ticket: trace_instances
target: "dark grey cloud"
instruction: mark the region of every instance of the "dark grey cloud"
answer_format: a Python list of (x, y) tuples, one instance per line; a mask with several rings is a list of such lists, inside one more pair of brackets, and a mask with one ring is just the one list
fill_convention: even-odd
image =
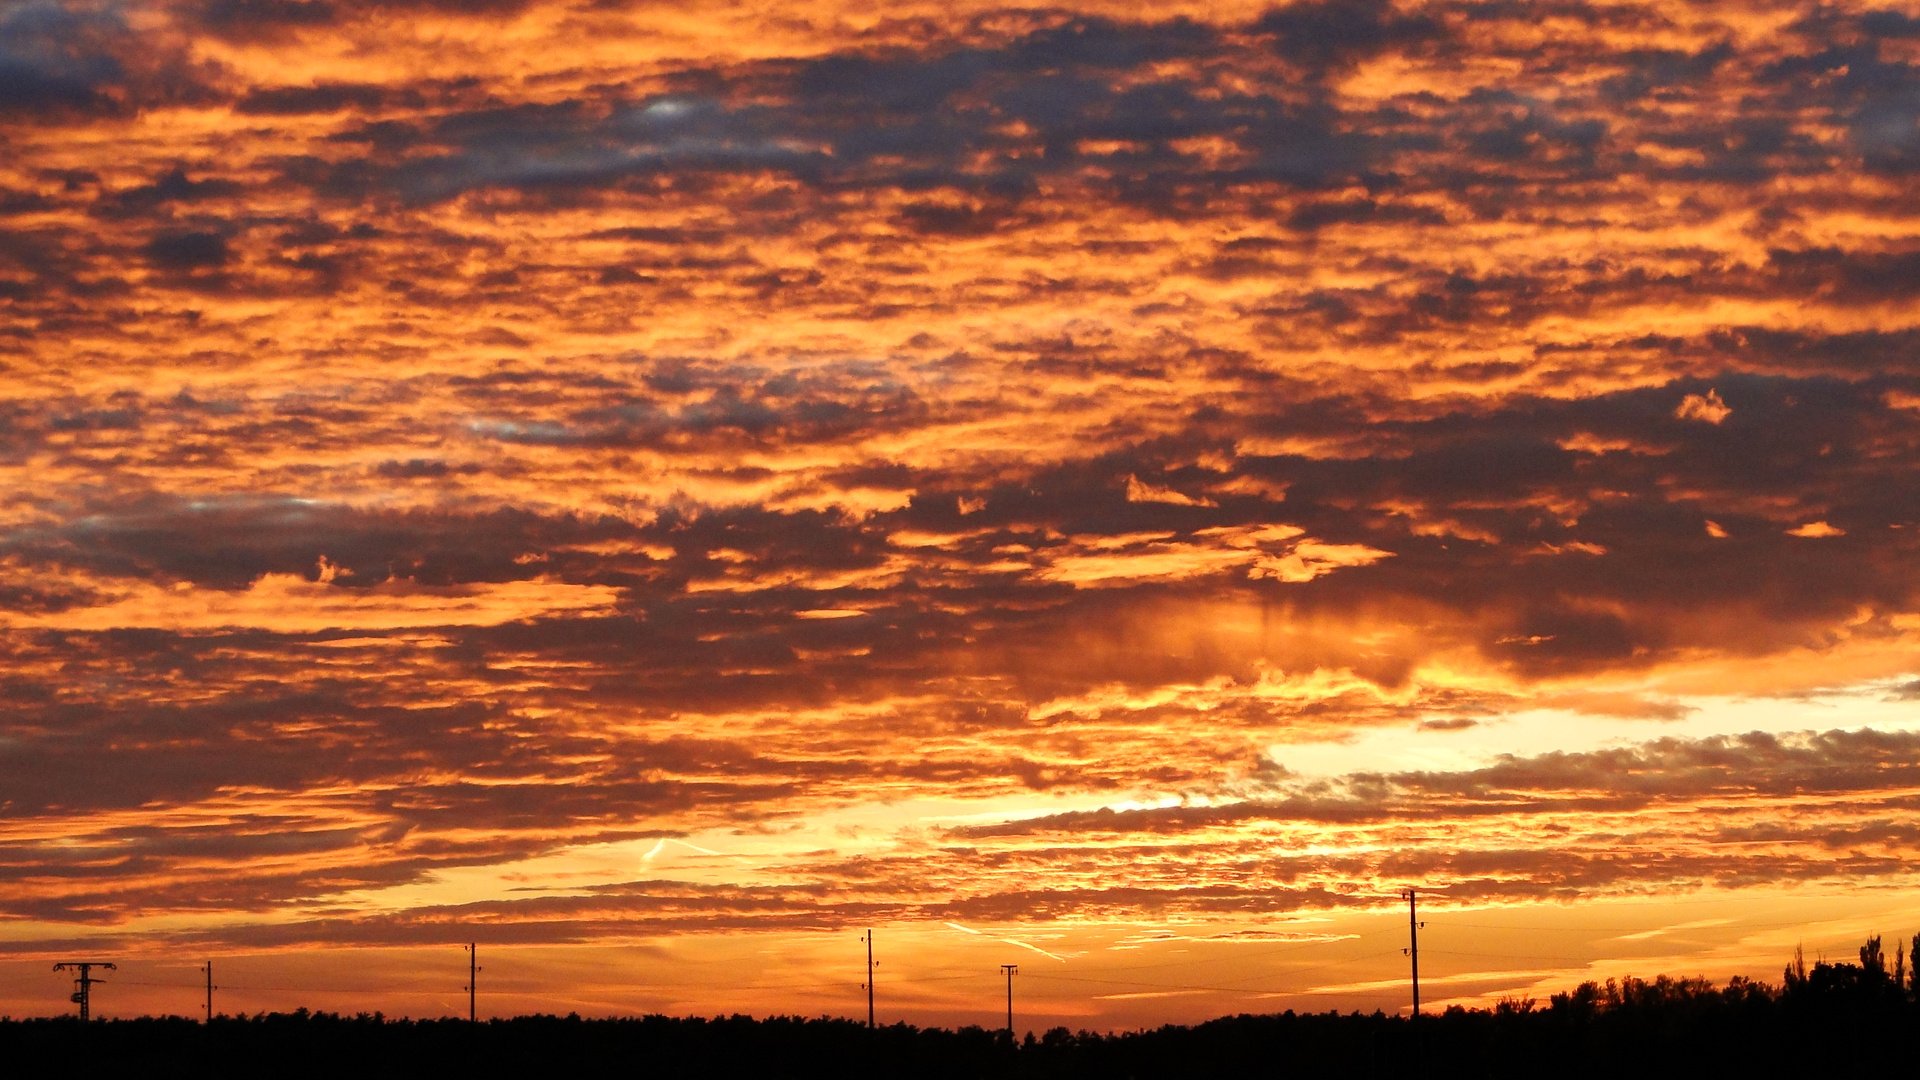
[(215, 33), (236, 37), (247, 38), (298, 28), (330, 25), (338, 16), (340, 8), (330, 0), (207, 0), (190, 10), (199, 25)]
[(1774, 251), (1769, 254), (1770, 269), (1777, 273), (1780, 285), (1800, 295), (1816, 295), (1837, 303), (1881, 303), (1909, 298), (1920, 291), (1920, 251), (1844, 251), (1833, 246), (1795, 251)]
[(600, 395), (600, 403), (576, 413), (563, 424), (490, 420), (477, 422), (475, 432), (503, 440), (601, 445), (659, 446), (718, 441), (737, 446), (762, 443), (774, 445), (825, 442), (841, 437), (907, 427), (927, 418), (929, 407), (885, 370), (873, 365), (853, 365), (805, 373), (709, 372), (695, 383), (685, 368), (672, 368), (648, 377), (661, 387), (701, 386), (712, 391), (697, 401), (680, 403), (614, 393)]
[(1449, 36), (1443, 22), (1426, 13), (1404, 14), (1396, 5), (1378, 0), (1305, 0), (1272, 9), (1253, 23), (1254, 32), (1273, 35), (1273, 46), (1280, 55), (1309, 69), (1320, 70), (1339, 64), (1349, 64), (1394, 48), (1411, 51)]
[(310, 86), (290, 86), (252, 89), (235, 104), (235, 111), (246, 115), (287, 116), (337, 112), (352, 107), (377, 108), (387, 103), (389, 95), (382, 87), (370, 84), (321, 83)]
[[(117, 577), (158, 576), (220, 588), (240, 588), (267, 573), (315, 575), (321, 556), (349, 572), (340, 579), (342, 587), (369, 587), (398, 576), (433, 585), (521, 580), (550, 570), (513, 562), (523, 552), (641, 536), (634, 526), (620, 520), (551, 518), (516, 510), (477, 515), (393, 514), (368, 513), (301, 499), (265, 496), (199, 498), (157, 497), (80, 512), (62, 529), (22, 529), (6, 539), (4, 547), (15, 554), (41, 557)], [(423, 465), (415, 461), (385, 472), (421, 476)], [(131, 423), (134, 413), (128, 413), (90, 421)]]
[[(1601, 814), (1638, 811), (1662, 802), (1685, 806), (1701, 799), (1773, 798), (1809, 794), (1855, 798), (1863, 806), (1879, 806), (1911, 787), (1920, 734), (1862, 729), (1783, 735), (1763, 732), (1697, 739), (1665, 738), (1606, 750), (1501, 756), (1493, 765), (1451, 772), (1364, 773), (1329, 779), (1280, 780), (1281, 792), (1232, 803), (1066, 813), (951, 829), (956, 839), (1026, 836), (1144, 833), (1176, 834), (1258, 821), (1348, 824), (1446, 818), (1504, 818), (1517, 812)], [(1796, 836), (1809, 828), (1828, 829), (1815, 813), (1802, 825), (1791, 812), (1771, 826)]]
[(1629, 804), (1655, 799), (1688, 800), (1708, 796), (1870, 793), (1905, 788), (1916, 769), (1914, 751), (1920, 747), (1920, 733), (1865, 729), (1856, 731), (1836, 730), (1791, 737), (1759, 732), (1739, 736), (1698, 739), (1663, 738), (1633, 747), (1585, 752), (1555, 752), (1533, 757), (1507, 756), (1487, 768), (1452, 774), (1410, 772), (1386, 780), (1418, 796), (1457, 796), (1497, 800), (1541, 794), (1591, 794)]
[(144, 253), (155, 266), (171, 270), (191, 270), (215, 268), (225, 265), (232, 255), (226, 238), (218, 233), (206, 231), (160, 234), (145, 245)]
[(1656, 99), (1693, 89), (1712, 78), (1718, 69), (1736, 55), (1734, 46), (1727, 42), (1721, 42), (1696, 52), (1665, 49), (1633, 50), (1613, 57), (1623, 70), (1603, 83), (1602, 91), (1607, 97), (1623, 103), (1651, 97)]
[(0, 8), (0, 113), (100, 108), (112, 105), (111, 92), (127, 74), (112, 47), (123, 42), (129, 31), (116, 17), (87, 10), (76, 10), (50, 0), (11, 0)]
[(1907, 36), (1905, 17), (1891, 12), (1866, 12), (1856, 19), (1836, 18), (1834, 12), (1822, 11), (1803, 21), (1799, 27), (1810, 47), (1807, 52), (1782, 58), (1761, 73), (1801, 99), (1825, 107), (1832, 118), (1849, 129), (1853, 146), (1869, 168), (1904, 175), (1920, 160), (1920, 69), (1895, 53), (1891, 59), (1883, 43), (1899, 41)]
[[(1686, 43), (1650, 9), (1498, 3), (1419, 7), (1334, 0), (1284, 5), (1240, 26), (1024, 12), (879, 29), (811, 56), (553, 76), (260, 84), (191, 68), (106, 15), (33, 2), (0, 9), (0, 107), (32, 143), (46, 117), (195, 100), (242, 116), (233, 129), (85, 168), (22, 168), (0, 195), (0, 363), (24, 387), (0, 402), (0, 463), (35, 478), (8, 497), (1, 543), (0, 816), (71, 815), (85, 844), (0, 848), (0, 879), (71, 882), (10, 912), (106, 922), (143, 909), (255, 908), (608, 838), (771, 826), (883, 787), (964, 798), (1013, 792), (1258, 791), (1250, 804), (1087, 816), (956, 837), (956, 849), (882, 864), (820, 855), (789, 894), (630, 883), (588, 897), (489, 908), (539, 940), (655, 919), (691, 927), (864, 916), (1002, 917), (1357, 904), (1324, 881), (1437, 874), (1463, 897), (1571, 897), (1616, 888), (1887, 876), (1913, 835), (1885, 789), (1916, 748), (1844, 736), (1652, 743), (1612, 753), (1515, 758), (1466, 772), (1357, 776), (1311, 790), (1248, 763), (1275, 730), (1456, 729), (1526, 703), (1514, 695), (1419, 685), (1423, 659), (1478, 656), (1521, 683), (1892, 640), (1918, 609), (1920, 354), (1899, 317), (1920, 270), (1904, 241), (1836, 236), (1824, 222), (1908, 217), (1916, 97), (1903, 14), (1823, 12), (1762, 43), (1707, 31)], [(610, 611), (469, 625), (279, 633), (234, 626), (63, 631), (60, 618), (132, 593), (225, 604), (290, 574), (350, 599), (432, 589), (612, 589)], [(1304, 858), (1240, 843), (1155, 853), (1199, 830), (1286, 820), (1368, 828), (1436, 810), (1477, 827), (1496, 814), (1621, 814), (1621, 851), (1519, 838), (1467, 849)], [(1272, 524), (1381, 555), (1306, 581), (1248, 577), (1252, 553), (1202, 569), (1076, 583), (1048, 570), (1108, 550), (1201, 556)], [(216, 0), (176, 7), (176, 29), (289, 48), (326, 32), (373, 48), (389, 19), (458, 5)], [(1691, 799), (1789, 798), (1812, 790), (1846, 805), (1847, 821), (1701, 826), (1793, 850), (1707, 854), (1631, 814)], [(1501, 77), (1370, 101), (1330, 88), (1367, 62), (1399, 59)], [(282, 796), (348, 789), (307, 816), (263, 813), (224, 832), (160, 819), (241, 789)], [(1341, 670), (1408, 696), (1354, 691), (1305, 702), (1235, 697), (1266, 676)], [(360, 940), (428, 934), (434, 913), (258, 932)], [(1218, 687), (1223, 702), (1101, 709), (1074, 699), (1163, 687)], [(1114, 888), (1007, 888), (1080, 860), (1127, 882)], [(1523, 29), (1544, 16), (1654, 43), (1623, 50)], [(1380, 618), (1404, 632), (1366, 643), (1315, 629)], [(1706, 325), (1703, 312), (1771, 307), (1769, 325)], [(85, 824), (89, 812), (146, 809), (152, 827)], [(1199, 879), (1216, 855), (1262, 880)], [(441, 703), (400, 709), (396, 685)], [(332, 869), (244, 868), (302, 858)], [(1091, 851), (1073, 833), (1131, 840)]]
[(199, 31), (237, 40), (277, 40), (306, 31), (399, 17), (418, 11), (490, 20), (511, 16), (529, 7), (529, 0), (189, 0), (178, 7), (175, 15)]
[[(990, 44), (955, 44), (909, 56), (851, 53), (707, 74), (677, 94), (484, 109), (440, 115), (417, 136), (444, 149), (401, 165), (351, 159), (326, 165), (316, 186), (335, 194), (395, 193), (432, 202), (477, 189), (614, 190), (659, 176), (774, 171), (824, 191), (890, 186), (918, 192), (945, 189), (1015, 205), (1048, 176), (1090, 181), (1095, 164), (1109, 194), (1168, 213), (1189, 213), (1242, 184), (1269, 183), (1313, 189), (1342, 184), (1449, 192), (1494, 217), (1521, 211), (1504, 192), (1545, 179), (1571, 185), (1627, 173), (1662, 178), (1757, 178), (1830, 169), (1831, 150), (1794, 129), (1786, 98), (1751, 98), (1730, 122), (1701, 131), (1667, 109), (1715, 102), (1760, 64), (1765, 78), (1806, 91), (1853, 127), (1863, 153), (1883, 165), (1908, 152), (1912, 82), (1903, 63), (1882, 58), (1876, 43), (1841, 44), (1842, 27), (1809, 28), (1798, 41), (1807, 51), (1745, 57), (1725, 40), (1692, 51), (1638, 50), (1604, 58), (1613, 73), (1589, 94), (1569, 89), (1553, 102), (1504, 88), (1478, 88), (1459, 97), (1344, 112), (1308, 89), (1343, 65), (1392, 50), (1411, 55), (1468, 48), (1441, 16), (1362, 0), (1326, 0), (1278, 7), (1245, 27), (1214, 28), (1177, 20), (1154, 24), (1083, 18), (1015, 34)], [(1269, 49), (1296, 69), (1289, 78), (1213, 82), (1218, 65), (1250, 66), (1251, 50)], [(1595, 62), (1551, 43), (1511, 59), (1538, 75)], [(934, 205), (915, 223), (924, 232), (983, 227), (953, 204)], [(1174, 144), (1200, 138), (1226, 139), (1244, 152), (1231, 162), (1208, 163)], [(1662, 163), (1628, 149), (1638, 139), (1687, 149), (1699, 161)], [(1130, 144), (1091, 161), (1080, 149), (1088, 141)], [(1189, 65), (1142, 78), (1150, 65)], [(1475, 8), (1476, 19), (1512, 17)], [(332, 107), (340, 94), (315, 90)]]
[[(1410, 223), (1440, 229), (1477, 219), (1552, 220), (1587, 212), (1597, 183), (1721, 180), (1762, 186), (1769, 176), (1816, 175), (1837, 166), (1832, 149), (1797, 126), (1794, 101), (1814, 101), (1886, 144), (1877, 155), (1903, 153), (1906, 69), (1843, 22), (1809, 23), (1775, 53), (1734, 54), (1723, 40), (1689, 52), (1643, 50), (1605, 59), (1620, 74), (1591, 96), (1570, 86), (1551, 100), (1493, 86), (1449, 98), (1344, 110), (1303, 89), (1310, 75), (1270, 76), (1252, 59), (1275, 47), (1312, 69), (1382, 52), (1466, 48), (1446, 17), (1357, 2), (1287, 5), (1241, 28), (1076, 18), (975, 43), (936, 40), (916, 55), (847, 52), (705, 72), (679, 92), (637, 95), (613, 85), (568, 100), (513, 104), (471, 80), (385, 86), (328, 83), (244, 89), (235, 107), (264, 115), (351, 110), (355, 118), (316, 143), (325, 151), (273, 161), (286, 182), (334, 200), (402, 199), (427, 206), (470, 194), (578, 205), (641, 198), (752, 174), (784, 177), (817, 213), (848, 193), (892, 188), (915, 195), (897, 215), (902, 242), (1033, 229), (1061, 216), (1057, 200), (1041, 211), (1035, 194), (1064, 185), (1174, 218), (1277, 213), (1298, 233)], [(1565, 266), (1528, 275), (1440, 275), (1413, 295), (1393, 285), (1290, 299), (1260, 313), (1369, 345), (1491, 319), (1513, 328), (1662, 293), (1690, 298), (1799, 287), (1840, 301), (1895, 297), (1903, 266), (1900, 253), (1780, 247), (1768, 265), (1743, 271), (1704, 251), (1695, 270), (1650, 279), (1643, 267)], [(227, 268), (219, 287), (232, 292), (291, 296), (362, 288), (360, 261), (338, 252), (292, 253)], [(823, 266), (766, 266), (730, 277), (741, 293), (768, 307), (826, 300), (896, 312), (898, 308)], [(586, 278), (617, 289), (682, 290), (687, 275), (711, 271), (718, 253), (678, 251), (583, 269)], [(176, 212), (198, 200), (239, 195), (228, 180), (179, 171), (101, 202), (99, 213)], [(1743, 99), (1735, 114), (1705, 125), (1686, 119), (1756, 72), (1788, 89)], [(1276, 276), (1278, 263), (1250, 252), (1223, 253), (1208, 273), (1249, 280)], [(1513, 59), (1538, 77), (1596, 61), (1551, 45)], [(793, 226), (756, 213), (737, 222), (733, 258), (743, 237)], [(74, 286), (70, 276), (13, 285), (38, 300)], [(1356, 186), (1366, 194), (1291, 200), (1283, 192)], [(1189, 140), (1219, 140), (1239, 151), (1216, 160), (1193, 152)], [(1658, 160), (1631, 149), (1645, 142), (1670, 148), (1688, 160)], [(1627, 18), (1573, 7), (1558, 14), (1602, 23)], [(157, 285), (205, 291), (208, 281), (191, 275)], [(1469, 21), (1513, 18), (1512, 12), (1472, 8)], [(1220, 84), (1224, 69), (1251, 76)], [(439, 275), (407, 275), (420, 288)]]
[(8, 0), (0, 6), (0, 121), (48, 126), (79, 118), (131, 114), (142, 109), (171, 104), (208, 103), (216, 99), (214, 67), (195, 61), (177, 42), (162, 35), (135, 32), (123, 5), (90, 3), (83, 0)]
[(243, 191), (241, 184), (221, 178), (192, 179), (184, 165), (177, 165), (151, 183), (131, 187), (101, 198), (93, 208), (95, 213), (111, 218), (122, 218), (152, 214), (194, 204), (236, 196)]
[[(957, 189), (1005, 199), (1031, 193), (1035, 175), (1076, 170), (1082, 139), (1147, 140), (1154, 148), (1131, 156), (1121, 182), (1146, 199), (1158, 182), (1194, 168), (1192, 157), (1169, 149), (1169, 141), (1216, 135), (1241, 140), (1256, 156), (1218, 182), (1266, 179), (1315, 187), (1364, 168), (1372, 139), (1335, 129), (1336, 117), (1320, 106), (1295, 106), (1268, 94), (1227, 93), (1167, 80), (1122, 88), (1111, 85), (1112, 73), (1166, 60), (1210, 58), (1226, 47), (1217, 31), (1183, 22), (1144, 26), (1086, 19), (1026, 34), (1000, 47), (960, 48), (935, 57), (894, 58), (842, 55), (739, 76), (738, 88), (784, 91), (785, 104), (733, 105), (701, 93), (509, 108), (445, 115), (420, 136), (453, 151), (391, 167), (342, 163), (331, 166), (319, 186), (333, 191), (366, 190), (347, 178), (357, 173), (389, 191), (432, 201), (478, 188), (513, 187), (531, 190), (615, 186), (659, 174), (774, 170), (827, 190), (894, 184), (909, 190)], [(984, 152), (1003, 158), (988, 172), (960, 167)], [(1027, 125), (1029, 137), (995, 134), (1011, 120)], [(1016, 154), (1031, 145), (1045, 148), (1043, 156)]]
[[(1128, 501), (1128, 476), (1200, 495), (1228, 478), (1191, 462), (1201, 453), (1233, 453), (1208, 427), (1075, 461), (1034, 465), (1016, 477), (929, 473), (881, 460), (789, 480), (826, 495), (852, 488), (913, 493), (904, 508), (855, 519), (830, 511), (671, 509), (651, 524), (506, 511), (485, 514), (373, 513), (295, 499), (155, 499), (98, 504), (59, 528), (20, 529), (6, 543), (15, 555), (115, 577), (153, 575), (233, 590), (268, 572), (314, 575), (321, 556), (350, 571), (345, 589), (405, 578), (433, 586), (526, 580), (539, 576), (619, 585), (638, 603), (705, 604), (675, 590), (733, 575), (730, 550), (768, 580), (878, 571), (903, 552), (887, 538), (899, 528), (970, 534), (895, 586), (992, 601), (1000, 589), (1036, 590), (1069, 623), (1093, 603), (1068, 586), (966, 568), (1003, 564), (998, 548), (1020, 544), (1041, 561), (1070, 549), (1070, 538), (1163, 531), (1176, 543), (1204, 543), (1203, 530), (1289, 522), (1324, 542), (1365, 544), (1395, 557), (1302, 586), (1249, 584), (1240, 570), (1158, 588), (1277, 590), (1308, 610), (1417, 600), (1486, 653), (1533, 672), (1658, 659), (1684, 643), (1672, 636), (1675, 621), (1736, 603), (1759, 618), (1718, 643), (1738, 651), (1777, 647), (1859, 607), (1906, 611), (1917, 604), (1902, 564), (1920, 505), (1910, 486), (1886, 483), (1887, 469), (1915, 469), (1920, 415), (1887, 403), (1892, 392), (1920, 393), (1915, 380), (1887, 377), (1861, 382), (1731, 374), (1573, 400), (1519, 399), (1501, 407), (1393, 419), (1343, 395), (1225, 397), (1213, 406), (1219, 431), (1350, 441), (1368, 453), (1334, 458), (1243, 452), (1232, 471), (1265, 487), (1210, 496), (1211, 506)], [(837, 444), (924, 424), (930, 409), (879, 369), (854, 364), (782, 375), (718, 365), (639, 364), (631, 384), (575, 383), (511, 369), (458, 382), (483, 417), (493, 402), (592, 399), (555, 420), (466, 420), (452, 429), (477, 446), (496, 444), (706, 454)], [(82, 436), (97, 448), (124, 442), (151, 425), (258, 426), (269, 444), (320, 423), (363, 422), (370, 414), (351, 406), (290, 402), (231, 413), (161, 399), (71, 401), (9, 420), (22, 454), (45, 439)], [(393, 459), (368, 470), (386, 482), (481, 483), (494, 467), (458, 458)], [(768, 610), (833, 606), (809, 585), (767, 592)], [(1712, 393), (1731, 411), (1717, 424), (1676, 415), (1684, 398)], [(587, 551), (607, 542), (674, 553), (665, 559)], [(1845, 534), (1811, 541), (1786, 531), (1822, 520)], [(764, 484), (774, 473), (733, 468), (712, 479)], [(984, 508), (962, 515), (957, 499), (980, 498)], [(1279, 507), (1259, 491), (1285, 489)], [(1709, 536), (1708, 519), (1730, 536)]]

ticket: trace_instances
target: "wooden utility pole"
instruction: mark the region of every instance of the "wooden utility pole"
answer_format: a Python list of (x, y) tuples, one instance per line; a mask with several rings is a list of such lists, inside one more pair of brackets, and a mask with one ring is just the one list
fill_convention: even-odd
[(205, 1021), (210, 1024), (213, 1014), (213, 992), (217, 988), (213, 982), (211, 960), (202, 965), (205, 976)]
[(1017, 964), (1002, 964), (1000, 966), (1006, 977), (1007, 1019), (1006, 1029), (1010, 1039), (1014, 1038), (1012, 976), (1017, 973)]
[(1405, 951), (1411, 960), (1412, 1008), (1413, 1016), (1417, 1019), (1420, 1014), (1420, 1000), (1417, 932), (1424, 924), (1417, 921), (1416, 902), (1416, 890), (1409, 888), (1404, 892), (1409, 905), (1410, 947)]
[(1410, 959), (1412, 994), (1412, 1014), (1410, 1020), (1411, 1037), (1414, 1057), (1414, 1076), (1424, 1075), (1424, 1067), (1421, 1040), (1418, 952), (1418, 930), (1425, 925), (1417, 920), (1417, 891), (1409, 887), (1405, 892), (1409, 907), (1409, 946), (1406, 952)]
[(465, 988), (469, 996), (469, 1023), (477, 1023), (476, 993), (477, 981), (477, 973), (480, 969), (477, 965), (477, 943), (470, 943), (464, 947), (469, 953), (470, 970), (469, 975), (469, 982)]
[(873, 932), (869, 928), (862, 937), (866, 944), (867, 962), (867, 977), (863, 987), (867, 993), (868, 1014), (868, 1025), (870, 1030), (875, 1028), (874, 989), (874, 969), (878, 966), (873, 957)]

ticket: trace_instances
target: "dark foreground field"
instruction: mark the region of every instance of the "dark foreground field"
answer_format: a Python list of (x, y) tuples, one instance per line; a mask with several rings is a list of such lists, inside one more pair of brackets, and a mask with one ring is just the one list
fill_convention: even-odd
[(209, 1026), (178, 1017), (82, 1023), (68, 1018), (0, 1022), (0, 1065), (9, 1076), (377, 1077), (468, 1076), (1080, 1078), (1220, 1077), (1369, 1077), (1920, 1076), (1920, 1004), (1905, 965), (1888, 972), (1874, 941), (1859, 964), (1819, 964), (1810, 970), (1790, 970), (1781, 986), (1737, 980), (1721, 988), (1696, 980), (1588, 984), (1543, 1005), (1514, 1001), (1492, 1010), (1451, 1010), (1414, 1021), (1377, 1014), (1240, 1015), (1192, 1026), (1108, 1035), (1057, 1030), (1018, 1042), (987, 1030), (887, 1027), (872, 1031), (848, 1020), (523, 1017), (472, 1024), (453, 1020), (404, 1021), (301, 1012), (215, 1019)]

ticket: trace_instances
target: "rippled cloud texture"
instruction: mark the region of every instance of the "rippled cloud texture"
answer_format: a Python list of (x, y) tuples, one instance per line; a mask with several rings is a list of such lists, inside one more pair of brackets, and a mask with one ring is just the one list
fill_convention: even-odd
[(1460, 2), (1053, 6), (229, 0), (5, 3), (0, 6), (0, 898), (10, 949), (597, 943), (684, 933), (982, 921), (1010, 927), (1263, 919), (1382, 908), (1410, 884), (1447, 906), (1655, 898), (1791, 885), (1837, 896), (1908, 885), (1920, 842), (1920, 8), (1868, 5)]

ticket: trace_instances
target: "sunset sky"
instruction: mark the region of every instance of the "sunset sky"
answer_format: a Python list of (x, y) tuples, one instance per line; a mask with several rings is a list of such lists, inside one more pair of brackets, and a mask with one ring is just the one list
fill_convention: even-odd
[(201, 962), (214, 962), (219, 1008), (465, 1013), (466, 941), (481, 944), (481, 1012), (864, 1014), (862, 931), (875, 931), (880, 1021), (1000, 1024), (1010, 962), (1022, 1027), (1126, 1028), (1245, 1011), (1407, 1008), (1405, 888), (1421, 890), (1423, 1000), (1482, 1004), (1625, 974), (1777, 977), (1793, 947), (1842, 959), (1867, 935), (1920, 932), (1920, 5), (1540, 1), (1106, 3), (563, 0), (0, 0), (0, 1014), (67, 1012), (64, 959), (116, 960), (96, 1013), (198, 1012)]

